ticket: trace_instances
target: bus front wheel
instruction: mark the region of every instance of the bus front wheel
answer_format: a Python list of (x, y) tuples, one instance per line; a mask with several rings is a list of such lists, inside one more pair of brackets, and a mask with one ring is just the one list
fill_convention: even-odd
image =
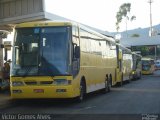
[(81, 80), (80, 85), (80, 94), (77, 99), (78, 102), (82, 102), (84, 99), (84, 97), (86, 93), (86, 85), (84, 80)]

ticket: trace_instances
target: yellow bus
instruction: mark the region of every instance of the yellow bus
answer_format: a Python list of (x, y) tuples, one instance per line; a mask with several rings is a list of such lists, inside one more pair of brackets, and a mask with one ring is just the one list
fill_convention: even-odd
[(142, 58), (142, 74), (146, 75), (149, 74), (153, 74), (155, 70), (154, 61), (154, 59), (148, 58)]
[(122, 45), (120, 49), (122, 49), (122, 57), (123, 55), (122, 60), (122, 69), (123, 77), (123, 81), (128, 81), (129, 83), (132, 78), (132, 72), (133, 62), (132, 53), (130, 49), (126, 48), (123, 46)]
[(120, 86), (124, 84), (122, 83), (128, 81), (129, 83), (132, 78), (133, 78), (132, 73), (133, 61), (132, 54), (131, 50), (127, 48), (120, 44), (116, 43), (116, 45), (115, 47), (112, 43), (111, 47), (112, 45), (112, 50), (116, 49), (117, 59), (117, 64), (116, 62), (117, 69), (116, 67), (115, 78), (117, 79), (113, 79), (112, 82), (112, 86), (116, 85), (120, 85)]
[(133, 80), (138, 79), (140, 79), (142, 74), (142, 60), (141, 62), (142, 56), (134, 52), (132, 52), (133, 61), (133, 65), (132, 72)]
[(131, 50), (127, 48), (120, 44), (116, 44), (117, 58), (117, 68), (116, 75), (118, 77), (114, 80), (116, 80), (114, 86), (115, 84), (122, 85), (124, 81), (125, 82), (128, 81), (129, 83), (132, 78), (132, 73), (133, 61), (132, 54)]
[(18, 24), (15, 28), (15, 35), (13, 49), (13, 55), (11, 71), (11, 83), (10, 88), (11, 92), (11, 96), (13, 99), (38, 98), (76, 98), (81, 102), (86, 94), (98, 90), (102, 89), (103, 92), (107, 92), (110, 91), (110, 87), (115, 84), (116, 79), (117, 63), (117, 52), (115, 48), (116, 45), (115, 40), (100, 34), (82, 25), (76, 23), (68, 22), (52, 22), (44, 21), (42, 22), (34, 22), (24, 23)]

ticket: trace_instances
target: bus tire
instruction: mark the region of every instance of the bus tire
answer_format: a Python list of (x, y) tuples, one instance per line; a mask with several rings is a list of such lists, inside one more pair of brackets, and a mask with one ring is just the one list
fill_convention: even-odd
[(142, 73), (140, 71), (138, 79), (141, 79), (142, 75)]
[(120, 86), (124, 85), (123, 84), (123, 72), (121, 76)]
[(80, 94), (77, 98), (78, 103), (79, 102), (82, 102), (84, 99), (86, 92), (86, 85), (85, 80), (81, 80), (80, 85)]
[(110, 84), (109, 86), (110, 82), (109, 84), (110, 81), (108, 77), (108, 75), (106, 75), (105, 82), (105, 88), (102, 89), (102, 93), (104, 93), (104, 94), (108, 92), (110, 92)]
[(108, 91), (109, 93), (111, 91), (112, 83), (112, 76), (110, 74), (110, 76), (107, 83)]
[(129, 76), (129, 80), (128, 78), (127, 83), (130, 83), (132, 79), (132, 74), (130, 72)]

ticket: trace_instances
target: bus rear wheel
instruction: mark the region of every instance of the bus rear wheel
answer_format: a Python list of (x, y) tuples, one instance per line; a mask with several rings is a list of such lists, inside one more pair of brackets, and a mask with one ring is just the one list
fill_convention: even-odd
[(140, 73), (139, 71), (138, 79), (141, 79), (142, 75), (141, 71)]
[(121, 80), (119, 84), (121, 86), (123, 86), (123, 74), (122, 72), (121, 79)]
[(108, 92), (112, 91), (111, 90), (112, 84), (112, 76), (109, 77), (108, 86)]
[(105, 87), (106, 88), (102, 89), (103, 94), (104, 93), (110, 92), (111, 88), (111, 77), (107, 78), (109, 77), (106, 77), (105, 82)]

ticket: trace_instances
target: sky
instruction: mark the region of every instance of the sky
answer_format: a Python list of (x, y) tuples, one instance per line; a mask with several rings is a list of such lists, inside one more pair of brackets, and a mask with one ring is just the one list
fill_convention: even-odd
[[(120, 6), (124, 3), (131, 3), (131, 9), (130, 16), (135, 15), (137, 19), (131, 22), (130, 23), (129, 21), (127, 26), (128, 30), (132, 29), (150, 27), (150, 6), (148, 2), (150, 0), (45, 0), (45, 7), (46, 11), (75, 21), (100, 29), (105, 31), (114, 32), (116, 31), (116, 25), (115, 27), (116, 19), (116, 14), (118, 11)], [(152, 7), (152, 25), (155, 25), (160, 24), (160, 0), (153, 0)], [(118, 31), (125, 31), (125, 28), (126, 30), (124, 19), (120, 25), (120, 30)]]

